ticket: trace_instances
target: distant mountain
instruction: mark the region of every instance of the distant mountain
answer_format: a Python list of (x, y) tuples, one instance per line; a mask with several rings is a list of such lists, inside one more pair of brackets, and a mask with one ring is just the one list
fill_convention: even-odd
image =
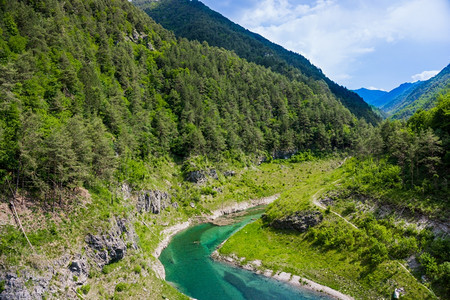
[(238, 55), (247, 60), (272, 69), (274, 71), (298, 80), (323, 80), (335, 96), (353, 113), (358, 117), (362, 117), (372, 124), (377, 123), (380, 119), (364, 101), (355, 93), (337, 84), (324, 75), (320, 69), (310, 63), (308, 59), (296, 53), (289, 51), (257, 34), (253, 33), (234, 23), (220, 14), (210, 9), (201, 2), (194, 0), (133, 0), (133, 4), (139, 7), (164, 27), (173, 31), (178, 36), (192, 40), (205, 41), (210, 45), (220, 47), (234, 51)]
[(403, 102), (393, 110), (391, 112), (393, 119), (405, 119), (411, 116), (419, 109), (427, 110), (435, 106), (437, 98), (440, 94), (444, 94), (450, 90), (450, 63), (440, 73), (428, 80), (418, 85), (411, 91)]
[(437, 98), (440, 94), (444, 94), (450, 90), (450, 64), (435, 76), (426, 81), (419, 81), (412, 83), (404, 83), (389, 92), (385, 92), (380, 90), (373, 90), (362, 88), (353, 91), (360, 96), (369, 104), (379, 109), (378, 113), (383, 116), (388, 116), (393, 119), (405, 119), (411, 116), (419, 109), (427, 110), (435, 106)]
[(359, 89), (355, 90), (352, 90), (359, 95), (365, 102), (378, 108), (379, 107), (381, 106), (386, 102), (380, 101), (385, 96), (389, 93), (381, 90), (377, 90), (362, 88)]
[(391, 114), (402, 105), (410, 93), (416, 88), (424, 82), (422, 81), (418, 81), (413, 83), (404, 83), (392, 90), (386, 95), (383, 98), (383, 104), (379, 107), (388, 114)]

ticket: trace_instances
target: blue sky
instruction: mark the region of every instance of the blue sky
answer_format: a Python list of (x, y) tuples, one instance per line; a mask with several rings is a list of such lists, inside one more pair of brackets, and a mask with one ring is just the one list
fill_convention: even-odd
[(389, 91), (404, 82), (412, 82), (420, 79), (425, 80), (432, 76), (445, 67), (450, 61), (450, 0), (258, 0), (199, 0), (233, 21), (250, 30), (258, 33), (270, 40), (306, 57), (329, 77), (335, 81), (351, 89), (356, 89), (361, 87), (382, 89)]

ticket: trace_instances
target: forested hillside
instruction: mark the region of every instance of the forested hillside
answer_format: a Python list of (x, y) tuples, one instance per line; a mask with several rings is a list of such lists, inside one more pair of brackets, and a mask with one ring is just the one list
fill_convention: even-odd
[[(310, 184), (319, 191), (335, 182), (323, 177), (334, 169), (345, 176), (338, 200), (365, 201), (440, 222), (448, 220), (448, 185), (450, 170), (449, 93), (440, 96), (435, 108), (417, 113), (408, 121), (386, 121), (376, 128), (369, 124), (379, 122), (356, 95), (333, 83), (305, 59), (269, 44), (262, 52), (274, 54), (246, 59), (231, 51), (201, 42), (176, 37), (127, 0), (0, 0), (0, 299), (34, 298), (183, 299), (182, 295), (159, 276), (155, 251), (166, 237), (168, 226), (199, 218), (224, 205), (269, 196)], [(448, 257), (438, 252), (448, 247), (448, 239), (434, 247), (432, 234), (401, 252), (401, 257), (424, 250), (428, 254), (418, 260), (432, 285), (442, 294), (448, 292)], [(351, 244), (355, 257), (363, 250), (374, 248), (374, 261), (388, 260), (385, 249), (398, 245), (396, 241), (371, 236), (370, 243)], [(281, 198), (267, 213), (268, 220), (301, 208), (297, 198)], [(257, 46), (269, 43), (260, 37), (243, 35), (241, 40)], [(292, 156), (281, 163), (276, 158)], [(193, 0), (193, 6), (205, 7)], [(417, 280), (409, 275), (416, 286)]]
[(404, 100), (392, 110), (390, 111), (393, 119), (406, 119), (413, 115), (418, 109), (428, 110), (436, 104), (439, 95), (447, 93), (450, 89), (450, 64), (449, 64), (435, 76), (420, 84), (412, 90)]
[(305, 149), (329, 151), (354, 147), (357, 141), (359, 122), (335, 97), (324, 82), (301, 76), (294, 80), (242, 59), (227, 50), (211, 47), (204, 43), (178, 40), (127, 1), (70, 1), (45, 0), (41, 1), (1, 1), (0, 41), (1, 71), (0, 170), (4, 192), (9, 184), (34, 192), (46, 199), (60, 198), (63, 189), (81, 185), (93, 178), (111, 180), (148, 172), (146, 165), (153, 157), (169, 156), (184, 158), (202, 153), (211, 157), (238, 156), (242, 153), (253, 156)]
[(387, 112), (391, 112), (398, 108), (412, 91), (421, 84), (424, 82), (418, 81), (414, 83), (404, 83), (392, 90), (384, 97), (384, 101), (382, 102), (386, 102), (379, 108)]
[(323, 80), (335, 96), (354, 114), (359, 118), (365, 118), (368, 123), (376, 124), (380, 119), (358, 95), (337, 84), (324, 75), (320, 69), (310, 63), (308, 59), (296, 53), (287, 50), (282, 47), (271, 42), (259, 35), (251, 32), (232, 22), (216, 12), (211, 10), (200, 1), (178, 0), (164, 0), (160, 1), (146, 0), (134, 0), (132, 3), (141, 8), (159, 23), (166, 28), (174, 31), (177, 36), (185, 37), (191, 40), (206, 41), (211, 45), (234, 51), (237, 55), (250, 61), (270, 68), (274, 71), (287, 76), (292, 79), (301, 80)]

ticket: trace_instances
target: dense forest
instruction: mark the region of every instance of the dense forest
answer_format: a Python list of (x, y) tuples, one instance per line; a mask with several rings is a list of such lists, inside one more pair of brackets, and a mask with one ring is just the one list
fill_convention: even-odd
[(273, 43), (259, 35), (249, 31), (227, 19), (218, 13), (210, 9), (199, 1), (177, 0), (165, 0), (161, 1), (145, 0), (134, 0), (133, 4), (141, 8), (156, 21), (166, 28), (173, 31), (178, 36), (187, 38), (191, 40), (206, 41), (211, 45), (221, 47), (233, 51), (241, 57), (271, 69), (292, 79), (309, 78), (316, 80), (323, 80), (335, 96), (354, 114), (359, 118), (364, 118), (368, 123), (375, 124), (379, 121), (378, 117), (364, 101), (356, 94), (337, 84), (324, 75), (320, 69), (310, 63), (308, 59), (296, 53), (289, 51), (278, 45)]
[(148, 173), (146, 164), (154, 158), (165, 156), (184, 158), (200, 154), (212, 157), (239, 157), (240, 153), (253, 156), (263, 156), (309, 149), (324, 151), (354, 149), (359, 142), (360, 130), (369, 126), (364, 121), (357, 119), (337, 100), (324, 81), (304, 77), (294, 80), (242, 59), (230, 51), (175, 37), (126, 1), (80, 1), (62, 2), (54, 0), (39, 1), (1, 1), (1, 73), (0, 170), (4, 191), (10, 190), (10, 186), (33, 192), (40, 198), (60, 199), (65, 188), (79, 186), (95, 178), (108, 181)]
[[(136, 204), (125, 202), (116, 192), (126, 186), (137, 195), (157, 185), (170, 192), (182, 209), (171, 206), (161, 220), (155, 215), (134, 219), (137, 233), (142, 240), (139, 246), (149, 252), (138, 258), (147, 263), (155, 245), (155, 232), (184, 218), (207, 213), (221, 201), (268, 195), (302, 182), (296, 179), (260, 183), (245, 172), (252, 172), (263, 160), (276, 166), (278, 158), (292, 157), (286, 163), (296, 163), (333, 157), (348, 158), (346, 189), (349, 193), (441, 222), (448, 221), (450, 161), (450, 92), (441, 89), (435, 108), (417, 111), (408, 121), (381, 121), (355, 94), (337, 85), (301, 56), (282, 50), (262, 38), (229, 24), (233, 29), (223, 31), (225, 41), (236, 40), (236, 51), (220, 48), (222, 41), (201, 42), (175, 36), (127, 0), (0, 0), (0, 205), (26, 200), (48, 214), (56, 208), (67, 210), (67, 219), (72, 217), (67, 200), (83, 187), (92, 193), (91, 204), (79, 203), (81, 211), (74, 220), (55, 221), (46, 215), (45, 230), (35, 232), (35, 245), (48, 245), (59, 237), (62, 241), (58, 248), (68, 252), (70, 242), (80, 242), (97, 227), (91, 224), (113, 222), (114, 217), (137, 218)], [(422, 259), (423, 271), (444, 293), (448, 292), (448, 255), (439, 254), (439, 249), (448, 249), (448, 238), (436, 249), (425, 249), (429, 254)], [(1, 226), (0, 262), (5, 262), (4, 255), (17, 259), (26, 245), (18, 230)], [(236, 170), (218, 174), (213, 186), (196, 185), (186, 180), (186, 172), (203, 168), (210, 171), (224, 162)], [(278, 218), (285, 210), (268, 211), (268, 218)], [(98, 278), (109, 273), (107, 264), (105, 270), (92, 276)], [(163, 174), (156, 185), (153, 181), (156, 173)], [(192, 0), (192, 6), (207, 9), (200, 3)], [(140, 276), (142, 269), (135, 269), (134, 276)], [(264, 54), (254, 51), (260, 44)], [(233, 31), (241, 32), (238, 39)]]

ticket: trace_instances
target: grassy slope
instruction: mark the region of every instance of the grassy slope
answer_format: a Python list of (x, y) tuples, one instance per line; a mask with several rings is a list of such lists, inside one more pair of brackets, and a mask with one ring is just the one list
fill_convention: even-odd
[[(151, 254), (161, 239), (159, 233), (170, 225), (183, 222), (190, 217), (202, 214), (228, 203), (267, 196), (282, 192), (280, 199), (268, 208), (267, 213), (272, 219), (299, 209), (317, 209), (310, 200), (336, 187), (345, 174), (345, 168), (338, 168), (342, 159), (335, 158), (298, 163), (277, 162), (248, 167), (223, 163), (218, 168), (219, 180), (210, 180), (207, 185), (199, 186), (183, 181), (181, 167), (175, 164), (161, 164), (157, 167), (148, 189), (168, 189), (180, 204), (180, 209), (168, 209), (159, 215), (149, 214), (136, 214), (135, 205), (132, 200), (125, 200), (119, 197), (111, 202), (112, 195), (108, 190), (91, 187), (91, 203), (76, 202), (70, 211), (57, 210), (47, 214), (46, 222), (42, 222), (41, 235), (31, 233), (32, 223), (24, 223), (39, 254), (18, 256), (17, 253), (29, 253), (26, 244), (15, 229), (1, 237), (15, 239), (9, 244), (10, 252), (4, 252), (0, 259), (3, 265), (44, 266), (36, 262), (59, 257), (65, 253), (74, 254), (79, 253), (87, 233), (101, 231), (108, 227), (113, 216), (125, 217), (131, 220), (139, 237), (139, 250), (131, 250), (124, 259), (92, 273), (86, 284), (90, 287), (87, 298), (107, 298), (128, 299), (169, 297), (169, 299), (180, 299), (184, 297), (168, 284), (156, 277), (150, 265), (155, 260)], [(361, 294), (363, 298), (376, 298), (379, 294), (388, 295), (394, 286), (402, 286), (415, 296), (425, 299), (428, 292), (395, 261), (387, 261), (372, 269), (360, 259), (363, 249), (340, 250), (317, 246), (308, 234), (295, 234), (270, 229), (258, 221), (238, 233), (229, 240), (221, 251), (225, 253), (233, 252), (247, 260), (262, 259), (266, 268), (298, 274), (351, 295)], [(331, 227), (353, 230), (348, 224), (333, 214), (326, 214), (324, 224)], [(348, 204), (337, 201), (333, 209), (341, 213), (347, 208)], [(235, 176), (225, 178), (220, 171), (231, 170), (236, 172)], [(190, 202), (196, 203), (195, 208), (190, 208)], [(59, 222), (53, 225), (59, 217)]]
[[(387, 260), (375, 267), (367, 263), (362, 256), (364, 248), (340, 249), (318, 245), (308, 232), (301, 234), (277, 230), (264, 226), (263, 222), (259, 221), (247, 226), (242, 230), (230, 238), (220, 250), (222, 254), (227, 255), (233, 253), (240, 257), (245, 257), (245, 262), (257, 259), (262, 260), (264, 268), (283, 271), (300, 275), (353, 296), (358, 299), (378, 299), (380, 295), (388, 298), (395, 287), (404, 287), (407, 292), (406, 296), (410, 299), (422, 299), (433, 298), (433, 295), (396, 261), (392, 260)], [(308, 178), (283, 193), (280, 200), (268, 207), (267, 214), (271, 217), (280, 217), (296, 210), (313, 209), (312, 199), (323, 192), (332, 188), (337, 179), (343, 175), (342, 168), (323, 172), (317, 168), (312, 168)], [(342, 229), (347, 232), (361, 231), (355, 229), (334, 214), (325, 214), (324, 222), (320, 226)]]
[[(181, 171), (181, 166), (166, 162), (155, 165), (153, 176), (146, 181), (150, 184), (145, 189), (155, 189), (168, 190), (180, 205), (178, 210), (171, 208), (159, 215), (149, 214), (136, 214), (134, 199), (126, 200), (106, 189), (97, 187), (94, 182), (89, 189), (91, 199), (76, 198), (60, 207), (56, 205), (54, 211), (45, 211), (37, 210), (20, 213), (24, 226), (37, 253), (33, 254), (20, 233), (14, 226), (1, 226), (0, 263), (8, 269), (20, 273), (21, 269), (30, 267), (44, 271), (53, 259), (60, 259), (64, 254), (75, 255), (80, 253), (85, 245), (84, 238), (89, 233), (105, 232), (111, 224), (110, 220), (115, 216), (126, 218), (132, 222), (139, 237), (140, 250), (129, 250), (125, 258), (100, 270), (93, 270), (85, 286), (90, 286), (86, 297), (93, 299), (115, 298), (122, 299), (154, 298), (167, 297), (172, 300), (185, 298), (168, 284), (157, 278), (150, 266), (155, 259), (151, 254), (160, 241), (160, 232), (168, 226), (186, 221), (190, 217), (202, 214), (231, 202), (247, 200), (272, 195), (293, 187), (299, 180), (303, 180), (309, 176), (308, 171), (318, 168), (327, 169), (338, 166), (337, 160), (328, 160), (320, 163), (304, 162), (299, 169), (297, 165), (265, 164), (258, 167), (227, 163), (223, 163), (218, 168), (219, 180), (211, 180), (205, 186), (198, 186), (184, 181)], [(224, 177), (220, 170), (236, 170), (236, 176)], [(48, 296), (58, 298), (64, 297), (66, 291), (62, 290), (57, 294)], [(190, 208), (190, 202), (196, 203), (195, 208)], [(117, 287), (118, 283), (123, 283), (121, 287)], [(36, 219), (43, 220), (36, 224)], [(59, 281), (55, 276), (54, 281)]]

